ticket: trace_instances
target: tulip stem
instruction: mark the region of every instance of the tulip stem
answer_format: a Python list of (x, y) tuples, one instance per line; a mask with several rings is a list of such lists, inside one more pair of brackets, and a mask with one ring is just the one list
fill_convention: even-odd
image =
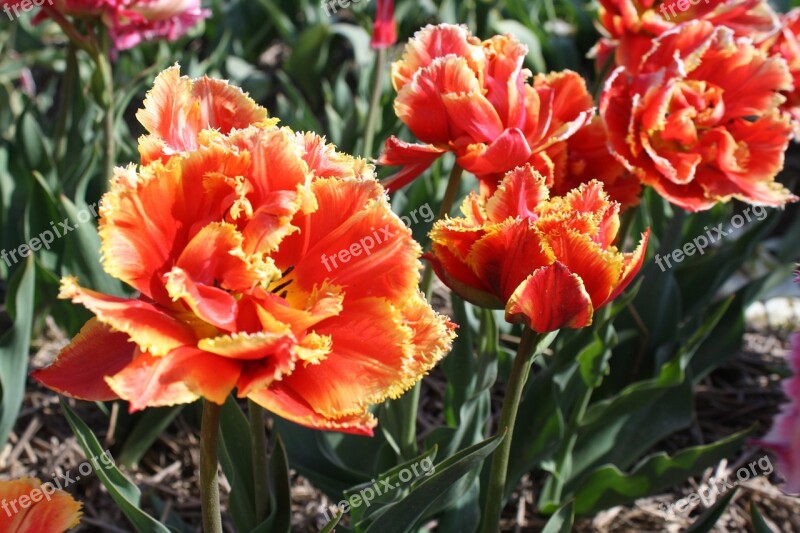
[(543, 337), (530, 328), (525, 327), (512, 368), (506, 388), (498, 431), (506, 433), (498, 448), (493, 452), (489, 484), (487, 488), (488, 492), (483, 515), (481, 532), (486, 533), (494, 533), (499, 531), (499, 525), (505, 497), (505, 489), (513, 432), (523, 389), (528, 377), (531, 367), (536, 355), (535, 351)]
[[(454, 203), (460, 189), (464, 169), (456, 163), (453, 167), (450, 174), (444, 196), (441, 203), (435, 222), (443, 219), (450, 214)], [(421, 291), (425, 294), (426, 299), (430, 299), (433, 276), (433, 271), (430, 262), (426, 262), (421, 284)]]
[(114, 130), (115, 121), (114, 112), (114, 97), (113, 76), (110, 63), (110, 37), (105, 27), (101, 30), (100, 45), (95, 56), (95, 60), (100, 71), (105, 92), (102, 103), (104, 110), (104, 159), (102, 189), (107, 191), (107, 184), (111, 181), (116, 161)]
[(221, 407), (210, 401), (204, 399), (201, 425), (200, 476), (201, 501), (203, 528), (204, 533), (222, 533), (222, 528), (219, 491), (218, 466), (218, 438)]
[(380, 107), (380, 101), (382, 94), (384, 74), (384, 67), (387, 51), (385, 48), (379, 48), (376, 55), (374, 81), (367, 118), (365, 134), (364, 153), (364, 157), (368, 159), (372, 157), (372, 152), (374, 144), (374, 137), (378, 111)]
[[(406, 409), (405, 413), (406, 419), (403, 426), (404, 430), (399, 444), (403, 456), (408, 460), (418, 455), (417, 444), (416, 420), (418, 413), (421, 390), (421, 383), (417, 383), (407, 394), (408, 398), (405, 404)], [(452, 208), (460, 187), (464, 169), (455, 163), (450, 173), (444, 196), (434, 223), (448, 215)], [(433, 272), (430, 262), (426, 262), (419, 289), (424, 293), (426, 299), (430, 301), (433, 277)]]
[(248, 400), (248, 410), (251, 433), (251, 443), (254, 477), (254, 493), (257, 524), (262, 523), (267, 517), (269, 510), (268, 460), (263, 411), (258, 404)]

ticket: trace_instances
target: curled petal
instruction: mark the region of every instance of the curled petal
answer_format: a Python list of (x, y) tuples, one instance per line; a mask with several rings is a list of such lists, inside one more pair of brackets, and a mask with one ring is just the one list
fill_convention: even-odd
[(75, 278), (67, 277), (62, 280), (60, 298), (70, 299), (75, 303), (82, 304), (96, 315), (99, 321), (118, 331), (123, 332), (144, 351), (148, 351), (155, 355), (163, 355), (180, 346), (195, 343), (196, 339), (193, 329), (170, 315), (166, 310), (144, 301), (125, 299), (101, 294), (78, 286)]
[(591, 324), (593, 313), (591, 301), (580, 278), (571, 272), (562, 263), (556, 262), (553, 265), (539, 268), (526, 279), (516, 290), (509, 300), (506, 310), (506, 319), (513, 323), (523, 323), (539, 333), (543, 333), (567, 327), (577, 329)]
[[(55, 361), (50, 366), (32, 372), (31, 377), (43, 385), (66, 395), (84, 400), (95, 401), (110, 401), (119, 398), (105, 383), (105, 377), (115, 375), (132, 361), (136, 347), (125, 333), (115, 332), (95, 318), (91, 318), (66, 348), (62, 350)], [(102, 353), (102, 357), (97, 356)]]
[[(0, 481), (0, 500), (5, 506), (4, 511), (0, 513), (0, 531), (11, 533), (62, 533), (80, 524), (82, 504), (74, 500), (70, 494), (62, 490), (56, 490), (52, 482), (43, 485), (40, 480), (33, 478), (23, 478), (18, 480), (6, 481)], [(17, 504), (21, 505), (21, 498), (26, 498), (29, 505), (23, 509), (16, 508)], [(15, 512), (11, 512), (12, 507), (8, 507), (13, 501)]]
[(400, 189), (412, 181), (430, 167), (436, 159), (447, 151), (431, 145), (410, 144), (393, 136), (386, 141), (383, 152), (378, 160), (378, 164), (388, 166), (404, 166), (402, 170), (390, 177), (383, 180), (382, 185), (389, 191)]
[(121, 398), (130, 402), (130, 411), (134, 412), (149, 407), (159, 407), (190, 403), (201, 397), (222, 405), (235, 386), (241, 372), (241, 363), (230, 359), (189, 347), (181, 347), (162, 357), (157, 357), (145, 352), (141, 353), (125, 368), (114, 376), (106, 378), (109, 387)]

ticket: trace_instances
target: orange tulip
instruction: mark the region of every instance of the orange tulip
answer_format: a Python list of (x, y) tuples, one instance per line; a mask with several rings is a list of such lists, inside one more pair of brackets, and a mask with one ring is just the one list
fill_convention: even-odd
[(800, 9), (794, 9), (780, 17), (780, 30), (759, 44), (759, 48), (771, 55), (778, 55), (786, 60), (793, 82), (793, 89), (783, 92), (787, 100), (782, 104), (781, 108), (792, 117), (795, 141), (800, 140)]
[(132, 410), (191, 402), (201, 397), (221, 405), (232, 390), (282, 417), (310, 427), (370, 434), (376, 422), (367, 407), (407, 391), (449, 350), (455, 326), (431, 309), (418, 289), (421, 250), (408, 229), (392, 212), (370, 164), (337, 151), (314, 134), (300, 134), (277, 126), (242, 92), (216, 80), (188, 81), (174, 67), (161, 74), (138, 116), (149, 132), (139, 146), (145, 166), (117, 170), (109, 193), (102, 199), (100, 230), (105, 271), (140, 291), (137, 299), (116, 298), (80, 287), (73, 278), (63, 279), (61, 296), (88, 307), (96, 315), (50, 367), (33, 374), (40, 382), (62, 393), (89, 400), (126, 399)]
[(653, 39), (685, 22), (695, 20), (706, 20), (717, 26), (725, 26), (733, 30), (738, 37), (748, 37), (759, 41), (777, 30), (777, 17), (767, 0), (600, 0), (599, 21), (604, 34), (591, 53), (597, 57), (597, 64), (601, 68), (607, 64), (613, 53), (613, 64), (634, 70), (638, 68), (642, 59), (651, 48)]
[(81, 517), (81, 503), (77, 502), (66, 492), (62, 490), (56, 490), (52, 483), (47, 483), (43, 486), (40, 480), (33, 478), (24, 478), (16, 481), (0, 481), (0, 530), (4, 533), (62, 533), (78, 525)]
[(541, 165), (547, 148), (568, 138), (592, 118), (593, 102), (580, 75), (569, 71), (536, 76), (530, 85), (531, 72), (521, 66), (528, 49), (511, 36), (496, 36), (481, 42), (461, 26), (443, 24), (424, 28), (409, 41), (401, 60), (393, 64), (392, 73), (393, 86), (398, 92), (394, 107), (399, 118), (423, 144), (410, 144), (393, 137), (387, 141), (379, 164), (404, 167), (386, 182), (387, 188), (396, 189), (412, 181), (446, 151), (454, 152), (460, 166), (479, 177), (488, 189), (493, 190), (506, 172), (526, 163)]
[(753, 204), (780, 206), (797, 199), (774, 179), (784, 165), (784, 154), (791, 136), (790, 120), (778, 109), (784, 98), (779, 92), (792, 89), (792, 80), (785, 61), (777, 56), (768, 57), (746, 39), (735, 39), (732, 30), (696, 20), (666, 33), (654, 41), (653, 48), (635, 72), (620, 66), (609, 78), (600, 99), (600, 112), (607, 125), (610, 146), (616, 158), (644, 184), (652, 186), (658, 193), (674, 204), (691, 211), (705, 210), (734, 198)]
[(529, 165), (508, 173), (495, 193), (486, 199), (473, 193), (462, 204), (463, 218), (447, 219), (437, 222), (431, 232), (432, 250), (426, 257), (444, 283), (466, 300), (484, 307), (504, 309), (508, 322), (525, 324), (540, 334), (565, 327), (580, 328), (591, 324), (594, 311), (613, 300), (632, 280), (641, 267), (644, 258), (649, 232), (645, 233), (635, 253), (622, 254), (612, 244), (619, 228), (619, 204), (610, 202), (599, 181), (590, 181), (564, 196), (549, 199), (545, 179)]
[(600, 181), (611, 200), (618, 202), (623, 211), (638, 204), (642, 187), (637, 177), (616, 160), (608, 149), (608, 135), (601, 117), (595, 116), (591, 123), (580, 129), (565, 142), (557, 143), (547, 149), (543, 164), (536, 165), (536, 170), (543, 174), (552, 195), (561, 196), (593, 179)]

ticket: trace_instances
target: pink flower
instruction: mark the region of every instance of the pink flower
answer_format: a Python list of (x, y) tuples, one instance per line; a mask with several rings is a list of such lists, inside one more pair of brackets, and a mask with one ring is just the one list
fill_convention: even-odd
[(790, 401), (783, 406), (779, 414), (775, 417), (772, 428), (769, 433), (756, 443), (773, 452), (777, 457), (779, 462), (778, 469), (787, 482), (783, 490), (788, 493), (800, 493), (800, 334), (795, 334), (792, 340), (791, 366), (794, 373), (793, 377), (783, 382), (783, 388)]
[[(145, 41), (164, 39), (172, 41), (182, 36), (193, 26), (210, 15), (209, 11), (201, 8), (201, 0), (50, 0), (43, 5), (43, 9), (36, 17), (40, 20), (54, 11), (78, 18), (100, 18), (109, 29), (110, 36), (116, 50), (123, 50), (131, 48)], [(0, 5), (16, 6), (22, 2), (13, 0), (0, 0)]]

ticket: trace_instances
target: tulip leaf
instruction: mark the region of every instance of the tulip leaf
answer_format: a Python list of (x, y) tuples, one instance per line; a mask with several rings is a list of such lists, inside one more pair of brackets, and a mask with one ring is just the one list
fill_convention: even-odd
[(320, 530), (320, 533), (334, 533), (336, 527), (340, 521), (344, 513), (338, 512), (328, 523), (324, 528)]
[(623, 504), (662, 491), (682, 482), (689, 476), (696, 475), (706, 468), (716, 465), (719, 461), (736, 453), (740, 448), (750, 431), (746, 430), (709, 445), (692, 447), (684, 450), (671, 457), (665, 453), (657, 453), (645, 459), (628, 474), (621, 472), (615, 464), (607, 464), (595, 470), (583, 481), (575, 492), (575, 509), (578, 514), (588, 514), (617, 505)]
[(690, 527), (685, 530), (685, 533), (710, 533), (725, 511), (739, 488), (735, 487), (722, 497), (715, 504), (704, 512)]
[[(143, 533), (171, 533), (168, 528), (140, 508), (141, 493), (138, 487), (132, 482), (113, 464), (109, 465), (103, 464), (103, 468), (96, 468), (95, 472), (115, 502), (137, 531)], [(62, 399), (61, 406), (66, 418), (87, 458), (97, 458), (106, 453), (97, 438), (91, 430), (70, 408)]]
[(774, 533), (773, 529), (768, 525), (766, 521), (761, 514), (757, 506), (754, 502), (751, 502), (751, 519), (754, 533)]
[(131, 467), (137, 464), (143, 456), (183, 409), (183, 404), (170, 407), (148, 409), (138, 419), (130, 434), (126, 438), (118, 457), (119, 463), (127, 467)]
[(423, 517), (427, 509), (450, 487), (484, 461), (502, 441), (506, 434), (501, 433), (482, 442), (467, 448), (436, 465), (435, 474), (427, 477), (414, 483), (410, 493), (398, 502), (387, 507), (374, 520), (366, 530), (367, 533), (403, 533), (411, 530), (416, 522)]
[(541, 533), (571, 533), (574, 521), (574, 501), (569, 501), (556, 511), (550, 518)]
[(279, 533), (283, 532), (287, 533), (291, 532), (291, 486), (288, 460), (282, 438), (278, 435), (270, 458), (269, 471), (270, 495), (270, 515), (264, 522), (254, 529), (252, 533)]
[(253, 497), (255, 490), (252, 454), (250, 446), (250, 433), (251, 429), (247, 418), (233, 396), (229, 396), (222, 408), (220, 420), (219, 458), (223, 471), (231, 486), (229, 505), (232, 517), (237, 531), (251, 531), (258, 525)]
[(22, 405), (25, 389), (31, 334), (35, 309), (34, 303), (36, 271), (33, 257), (28, 257), (23, 267), (18, 270), (8, 292), (7, 299), (8, 312), (13, 320), (13, 326), (0, 337), (0, 384), (2, 384), (2, 404), (0, 408), (0, 446), (4, 446), (10, 432), (13, 428)]

